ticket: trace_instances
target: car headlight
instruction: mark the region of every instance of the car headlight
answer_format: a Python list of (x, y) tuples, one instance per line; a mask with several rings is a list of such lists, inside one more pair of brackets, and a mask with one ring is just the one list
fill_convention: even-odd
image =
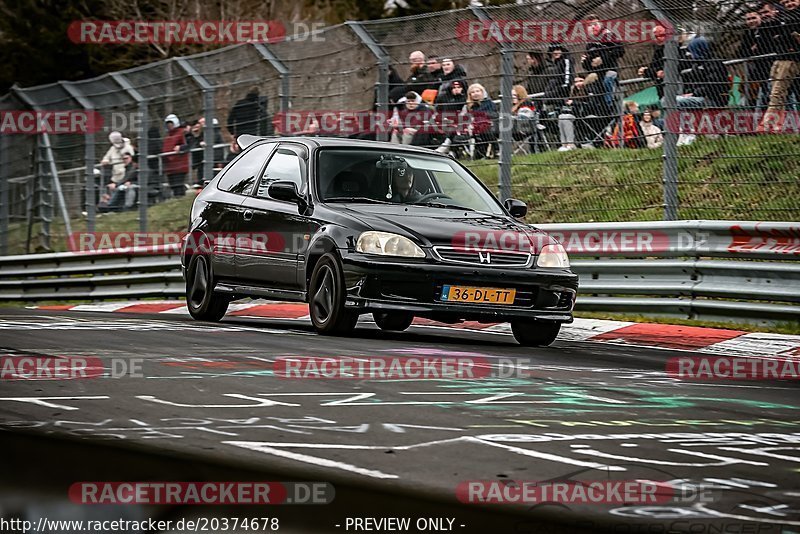
[(537, 259), (536, 264), (538, 267), (551, 268), (569, 268), (570, 266), (568, 256), (562, 245), (558, 244), (551, 244), (543, 247)]
[(425, 257), (425, 254), (419, 246), (409, 239), (403, 236), (385, 232), (369, 231), (361, 234), (358, 239), (356, 247), (357, 251), (362, 253), (406, 257)]

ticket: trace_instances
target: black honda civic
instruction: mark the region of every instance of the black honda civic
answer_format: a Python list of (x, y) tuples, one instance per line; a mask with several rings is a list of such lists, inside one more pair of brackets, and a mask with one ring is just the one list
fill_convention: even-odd
[(232, 300), (244, 297), (307, 302), (314, 327), (321, 334), (347, 335), (354, 329), (359, 315), (371, 312), (381, 330), (400, 331), (408, 328), (415, 316), (451, 323), (469, 320), (485, 322), (510, 322), (516, 341), (527, 346), (544, 346), (554, 342), (562, 323), (571, 322), (578, 283), (563, 247), (544, 233), (517, 220), (526, 215), (527, 205), (515, 199), (500, 203), (480, 180), (454, 159), (423, 148), (377, 142), (330, 138), (262, 138), (243, 136), (238, 139), (242, 152), (207, 185), (194, 201), (182, 255), (188, 309), (195, 319), (220, 321)]

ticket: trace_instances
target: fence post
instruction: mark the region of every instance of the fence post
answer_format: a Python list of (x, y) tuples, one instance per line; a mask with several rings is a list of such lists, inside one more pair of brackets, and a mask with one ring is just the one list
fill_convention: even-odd
[(0, 134), (0, 255), (8, 255), (8, 230), (10, 214), (9, 195), (9, 136)]
[[(384, 49), (362, 25), (358, 22), (350, 21), (346, 23), (350, 28), (362, 42), (371, 52), (378, 61), (378, 82), (376, 98), (376, 111), (379, 117), (382, 115), (388, 120), (390, 118), (389, 99), (389, 55)], [(376, 139), (380, 141), (385, 141), (389, 140), (389, 133), (385, 127), (378, 128)]]
[[(514, 72), (514, 56), (513, 51), (500, 43), (499, 50), (501, 57), (501, 66), (500, 95), (501, 99), (500, 114), (498, 122), (500, 152), (499, 157), (498, 180), (500, 201), (504, 201), (511, 197), (511, 171), (513, 148), (513, 117), (511, 112)], [(492, 20), (483, 7), (471, 5), (469, 9), (479, 21), (488, 22)]]
[[(213, 122), (215, 109), (214, 108), (214, 86), (201, 74), (196, 69), (189, 59), (183, 57), (179, 57), (174, 60), (193, 80), (201, 89), (203, 96), (204, 115), (206, 123), (204, 130), (204, 139), (205, 145), (203, 153), (204, 160), (203, 167), (203, 172), (204, 180), (212, 178), (214, 163), (214, 130)], [(191, 175), (191, 165), (190, 167), (190, 177)], [(189, 156), (191, 160), (191, 152)]]
[(499, 161), (499, 192), (500, 200), (504, 201), (512, 197), (511, 176), (511, 171), (513, 147), (513, 118), (511, 110), (512, 102), (514, 67), (514, 56), (512, 51), (505, 48), (501, 48), (501, 99), (499, 125), (500, 148)]
[(678, 57), (678, 46), (674, 35), (665, 43), (664, 56), (664, 69), (665, 79), (664, 92), (665, 130), (664, 134), (663, 155), (664, 162), (663, 171), (663, 184), (664, 220), (677, 220), (679, 203), (678, 186), (679, 175), (677, 146), (678, 132), (671, 127), (670, 114), (678, 113), (677, 104), (677, 94), (680, 81), (680, 69)]

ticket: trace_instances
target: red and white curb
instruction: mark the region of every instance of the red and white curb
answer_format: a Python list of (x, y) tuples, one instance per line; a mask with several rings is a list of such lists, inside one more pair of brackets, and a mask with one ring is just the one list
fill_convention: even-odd
[[(574, 323), (562, 327), (558, 339), (564, 341), (581, 341), (607, 343), (628, 346), (640, 346), (682, 350), (730, 356), (800, 357), (800, 336), (766, 333), (750, 333), (738, 330), (659, 324), (575, 318)], [(38, 310), (104, 312), (179, 315), (188, 315), (188, 311), (183, 301), (171, 300), (167, 301), (137, 301), (72, 305), (49, 305), (31, 307)], [(307, 304), (257, 301), (231, 303), (226, 316), (279, 319), (305, 322), (309, 321)], [(416, 318), (413, 325), (421, 327), (476, 331), (496, 334), (511, 335), (510, 326), (506, 323), (482, 323), (471, 321), (450, 325), (423, 318)], [(368, 322), (367, 316), (363, 316), (362, 321)]]

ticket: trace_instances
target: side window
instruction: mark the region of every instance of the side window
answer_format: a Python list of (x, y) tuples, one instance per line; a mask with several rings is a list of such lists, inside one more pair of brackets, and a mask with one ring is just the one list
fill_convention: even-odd
[(218, 183), (218, 188), (222, 190), (237, 194), (248, 195), (251, 193), (256, 182), (256, 177), (268, 156), (276, 143), (268, 143), (257, 145), (247, 152), (227, 170)]
[(302, 176), (300, 160), (299, 156), (291, 150), (284, 148), (280, 148), (273, 156), (267, 166), (261, 178), (256, 196), (263, 198), (268, 198), (267, 190), (270, 184), (276, 181), (290, 181), (295, 183), (298, 191), (302, 191)]

